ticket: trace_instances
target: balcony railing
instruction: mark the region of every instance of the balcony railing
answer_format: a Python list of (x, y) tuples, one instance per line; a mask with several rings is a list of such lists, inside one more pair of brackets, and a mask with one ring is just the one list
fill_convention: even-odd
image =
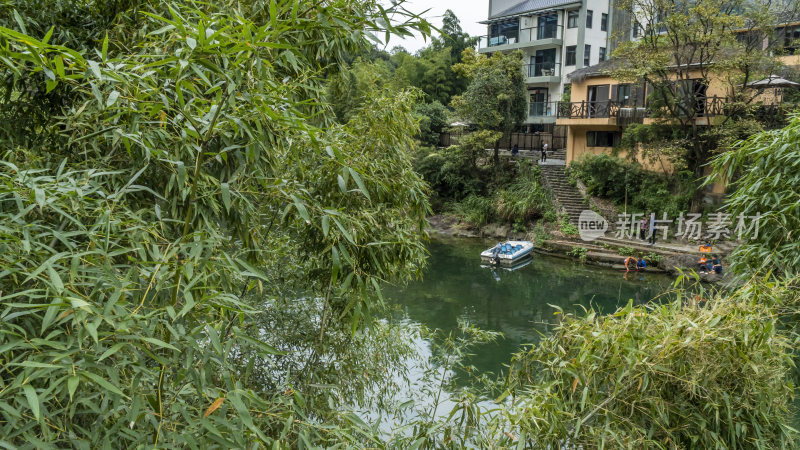
[(557, 102), (533, 102), (529, 104), (529, 116), (536, 117), (550, 117), (554, 116), (557, 110)]
[(554, 76), (560, 76), (560, 63), (548, 62), (540, 63), (529, 64), (523, 65), (523, 70), (527, 77)]
[(619, 113), (620, 103), (613, 101), (604, 101), (590, 102), (584, 101), (582, 102), (559, 102), (557, 114), (559, 118), (579, 119), (586, 118), (602, 118), (617, 117)]
[[(619, 125), (634, 123), (642, 123), (643, 119), (650, 116), (650, 109), (634, 103), (610, 101), (584, 102), (559, 102), (557, 108), (557, 117), (569, 119), (604, 118), (617, 118)], [(725, 114), (726, 98), (716, 97), (698, 98), (693, 106), (696, 118), (720, 116)]]
[(549, 24), (546, 25), (521, 29), (516, 33), (511, 33), (507, 35), (491, 36), (479, 36), (478, 47), (480, 49), (503, 45), (508, 45), (520, 43), (534, 43), (538, 41), (549, 39), (562, 39), (563, 33), (563, 25)]

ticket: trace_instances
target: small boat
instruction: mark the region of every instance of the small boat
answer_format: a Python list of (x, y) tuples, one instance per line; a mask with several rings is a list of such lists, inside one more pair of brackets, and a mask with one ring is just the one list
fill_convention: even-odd
[[(522, 268), (528, 265), (532, 262), (533, 258), (531, 254), (515, 260), (509, 264), (498, 268), (507, 271), (512, 272)], [(484, 262), (479, 266), (482, 268), (497, 269), (498, 267), (494, 262), (490, 263)]]
[(530, 255), (533, 250), (533, 243), (529, 241), (507, 241), (498, 244), (482, 252), (481, 257), (482, 261), (496, 264), (511, 265), (518, 261), (526, 256)]

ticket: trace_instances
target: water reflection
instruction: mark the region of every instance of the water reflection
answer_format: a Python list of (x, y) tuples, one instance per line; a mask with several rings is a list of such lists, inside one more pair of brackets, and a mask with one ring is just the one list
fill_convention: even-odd
[(557, 319), (556, 306), (567, 312), (578, 312), (590, 305), (605, 312), (611, 312), (631, 299), (637, 304), (645, 303), (664, 290), (670, 282), (669, 277), (652, 274), (618, 272), (551, 257), (535, 255), (528, 265), (513, 271), (481, 266), (479, 253), (493, 243), (459, 239), (433, 241), (429, 246), (431, 254), (428, 267), (422, 279), (402, 288), (388, 287), (384, 293), (399, 309), (396, 319), (413, 321), (446, 332), (456, 329), (458, 318), (467, 320), (483, 329), (503, 332), (505, 338), (494, 344), (481, 346), (468, 362), (482, 371), (498, 373), (522, 345), (536, 343)]

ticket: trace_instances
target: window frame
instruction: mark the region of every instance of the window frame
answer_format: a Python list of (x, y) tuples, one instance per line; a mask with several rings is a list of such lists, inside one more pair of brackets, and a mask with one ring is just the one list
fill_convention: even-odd
[(565, 47), (566, 51), (565, 56), (565, 66), (576, 66), (577, 50), (577, 45), (574, 45)]
[(607, 31), (608, 25), (608, 14), (606, 13), (602, 13), (601, 16), (601, 23), (600, 27), (601, 31)]
[(593, 10), (588, 10), (587, 8), (586, 21), (586, 29), (590, 29), (592, 28), (593, 16)]
[[(592, 130), (594, 131), (586, 131), (585, 139), (586, 139), (586, 148), (612, 148), (620, 144), (621, 137), (621, 133), (618, 131)], [(598, 137), (602, 136), (601, 145), (598, 145)], [(610, 140), (611, 145), (608, 145)]]
[(591, 46), (590, 44), (585, 44), (584, 55), (584, 60), (583, 62), (585, 67), (589, 67), (590, 66)]
[(606, 54), (606, 47), (599, 47), (599, 62), (601, 62), (605, 60), (607, 55)]
[(569, 29), (573, 28), (577, 28), (577, 24), (579, 17), (579, 11), (577, 10), (569, 10), (571, 11), (567, 11), (567, 28)]

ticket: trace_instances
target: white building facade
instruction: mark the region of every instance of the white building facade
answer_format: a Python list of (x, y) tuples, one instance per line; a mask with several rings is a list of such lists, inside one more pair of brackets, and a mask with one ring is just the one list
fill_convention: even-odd
[[(575, 70), (596, 64), (608, 58), (611, 48), (620, 38), (627, 39), (630, 35), (630, 21), (627, 16), (614, 8), (611, 0), (489, 0), (489, 11), (487, 20), (488, 34), (479, 39), (478, 53), (487, 54), (499, 51), (505, 52), (519, 50), (524, 54), (523, 70), (526, 75), (529, 104), (525, 132), (553, 132), (557, 111), (557, 102), (561, 100), (566, 86), (569, 82), (568, 75)], [(612, 43), (612, 33), (616, 38)]]

